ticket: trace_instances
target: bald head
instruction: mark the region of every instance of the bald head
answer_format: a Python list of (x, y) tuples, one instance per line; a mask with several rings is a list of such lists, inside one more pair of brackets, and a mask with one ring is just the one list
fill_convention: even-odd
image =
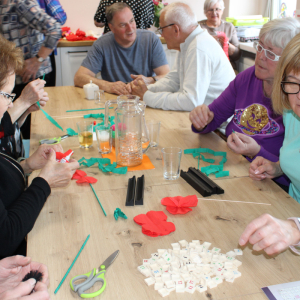
[(193, 30), (198, 25), (196, 16), (192, 10), (187, 4), (180, 2), (175, 2), (166, 6), (161, 12), (161, 18), (164, 18), (165, 22), (165, 23), (172, 24), (176, 24), (180, 26), (180, 27), (183, 32), (189, 32)]

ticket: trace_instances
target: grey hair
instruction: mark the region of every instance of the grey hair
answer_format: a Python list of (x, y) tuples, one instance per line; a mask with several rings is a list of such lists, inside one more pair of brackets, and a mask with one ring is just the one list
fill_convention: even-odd
[(165, 22), (171, 24), (173, 23), (180, 26), (183, 32), (188, 31), (189, 28), (193, 26), (197, 26), (197, 18), (196, 16), (190, 7), (186, 4), (182, 2), (173, 2), (165, 7), (161, 12), (161, 13), (165, 12)]
[(218, 3), (219, 3), (221, 7), (220, 7), (223, 11), (225, 8), (224, 1), (222, 0), (206, 0), (204, 3), (204, 14), (206, 14), (210, 7)]
[(288, 18), (276, 19), (272, 20), (265, 24), (261, 30), (259, 35), (259, 39), (264, 38), (264, 43), (271, 44), (271, 45), (279, 48), (284, 49), (291, 39), (300, 32), (300, 24), (295, 18), (289, 17)]
[(105, 11), (106, 17), (108, 23), (112, 23), (113, 18), (116, 13), (123, 10), (123, 9), (128, 8), (132, 11), (131, 7), (125, 3), (121, 2), (117, 2), (109, 6), (107, 6)]

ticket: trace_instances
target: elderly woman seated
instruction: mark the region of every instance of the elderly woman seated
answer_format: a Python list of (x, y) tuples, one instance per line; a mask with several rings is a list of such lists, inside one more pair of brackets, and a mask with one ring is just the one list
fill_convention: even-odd
[[(72, 160), (67, 164), (58, 163), (56, 160), (55, 150), (62, 151), (61, 146), (41, 146), (28, 158), (19, 163), (4, 153), (0, 153), (0, 246), (0, 257), (4, 257), (12, 255), (15, 253), (24, 254), (25, 237), (31, 230), (43, 206), (53, 187), (61, 187), (67, 185), (75, 171), (79, 166), (78, 161)], [(16, 48), (15, 44), (6, 40), (0, 35), (0, 121), (7, 109), (13, 106), (12, 100), (15, 98), (11, 93), (14, 87), (15, 79), (15, 74), (22, 69), (23, 63), (23, 55), (20, 48)], [(34, 179), (29, 187), (25, 191), (25, 175), (33, 171), (41, 169), (38, 176)]]
[[(209, 106), (203, 105), (196, 107), (190, 114), (190, 119), (193, 125), (192, 127), (193, 131), (203, 134), (215, 130), (226, 120), (231, 116), (234, 115), (232, 119), (226, 128), (227, 142), (228, 147), (237, 153), (244, 155), (250, 162), (257, 156), (261, 156), (273, 162), (279, 161), (279, 151), (282, 145), (284, 137), (284, 128), (282, 116), (275, 113), (272, 106), (271, 97), (276, 67), (283, 50), (288, 43), (294, 36), (300, 32), (300, 24), (295, 18), (287, 18), (285, 19), (276, 19), (266, 23), (260, 31), (259, 42), (255, 44), (257, 52), (254, 66), (238, 74), (236, 78), (231, 82), (226, 90), (215, 100)], [(287, 190), (289, 183), (287, 177), (282, 175), (274, 180)]]
[[(238, 60), (240, 56), (239, 42), (237, 36), (236, 30), (232, 23), (226, 22), (221, 19), (223, 14), (224, 8), (224, 0), (206, 0), (204, 4), (204, 13), (208, 20), (203, 20), (199, 22), (200, 26), (204, 29), (207, 29), (210, 34), (219, 42), (224, 50), (224, 45), (225, 41), (224, 34), (225, 34), (228, 40), (228, 50), (229, 58), (234, 68), (235, 68), (234, 61)], [(224, 33), (223, 35), (218, 34), (219, 32)]]

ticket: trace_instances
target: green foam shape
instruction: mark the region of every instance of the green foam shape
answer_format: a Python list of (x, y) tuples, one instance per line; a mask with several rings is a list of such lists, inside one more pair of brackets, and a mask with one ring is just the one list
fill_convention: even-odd
[(71, 128), (67, 128), (66, 130), (68, 135), (71, 136), (78, 136), (78, 133), (74, 130)]
[(115, 220), (118, 220), (119, 217), (121, 217), (125, 219), (127, 219), (127, 216), (122, 212), (120, 208), (116, 208), (116, 210), (114, 212), (114, 216)]

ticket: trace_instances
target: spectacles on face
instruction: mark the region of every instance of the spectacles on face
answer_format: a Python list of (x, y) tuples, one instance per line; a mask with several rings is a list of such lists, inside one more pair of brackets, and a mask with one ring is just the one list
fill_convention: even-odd
[(286, 81), (282, 81), (281, 83), (281, 87), (284, 93), (287, 94), (298, 94), (300, 90), (300, 84), (298, 83)]
[(12, 93), (14, 94), (5, 93), (7, 92), (0, 91), (0, 94), (4, 96), (4, 97), (7, 101), (7, 105), (10, 105), (15, 98), (16, 96), (16, 94)]
[(167, 27), (175, 25), (174, 23), (167, 25), (163, 27), (159, 27), (156, 31), (158, 34), (162, 35), (163, 29)]
[(261, 53), (263, 50), (265, 55), (269, 60), (274, 61), (278, 61), (281, 56), (276, 55), (276, 54), (271, 51), (264, 48), (257, 42), (254, 42), (253, 47), (254, 45), (254, 47), (257, 51), (257, 52)]
[(207, 10), (208, 13), (213, 14), (214, 12), (218, 13), (222, 11), (222, 9), (220, 8), (214, 8), (216, 9), (211, 9)]

